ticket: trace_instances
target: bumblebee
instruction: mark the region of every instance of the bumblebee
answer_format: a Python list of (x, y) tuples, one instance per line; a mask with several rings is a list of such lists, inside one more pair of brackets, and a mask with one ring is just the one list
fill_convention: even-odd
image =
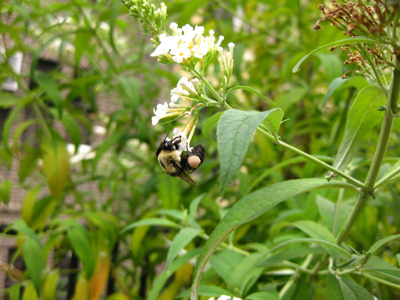
[(197, 145), (190, 149), (187, 149), (187, 151), (183, 151), (180, 146), (181, 142), (181, 136), (177, 136), (172, 139), (166, 138), (161, 142), (156, 154), (159, 163), (163, 171), (168, 174), (174, 177), (179, 177), (188, 183), (194, 185), (199, 185), (187, 174), (194, 171), (201, 165), (204, 160), (205, 156), (205, 150), (201, 145)]

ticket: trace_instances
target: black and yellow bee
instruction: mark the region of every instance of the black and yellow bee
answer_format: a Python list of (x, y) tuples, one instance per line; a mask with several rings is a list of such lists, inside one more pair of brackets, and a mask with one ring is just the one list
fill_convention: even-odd
[(177, 136), (172, 139), (166, 138), (161, 142), (156, 154), (159, 163), (163, 171), (168, 174), (174, 177), (179, 177), (185, 181), (193, 185), (199, 185), (187, 174), (194, 171), (201, 165), (204, 160), (205, 156), (205, 152), (204, 148), (200, 145), (196, 145), (191, 149), (186, 151), (180, 150), (180, 145), (182, 141), (180, 136)]

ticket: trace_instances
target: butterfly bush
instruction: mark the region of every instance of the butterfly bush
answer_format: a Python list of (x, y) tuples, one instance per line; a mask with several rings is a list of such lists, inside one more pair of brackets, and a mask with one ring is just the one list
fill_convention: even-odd
[(185, 76), (180, 79), (176, 87), (170, 91), (170, 102), (159, 103), (153, 111), (154, 115), (151, 120), (153, 126), (159, 124), (161, 120), (171, 121), (186, 116), (191, 116), (184, 130), (178, 132), (187, 134), (187, 142), (189, 143), (193, 135), (197, 122), (199, 112), (205, 107), (222, 105), (222, 99), (223, 95), (216, 95), (221, 99), (212, 99), (206, 94), (205, 85), (209, 88), (213, 89), (209, 82), (203, 76), (208, 65), (215, 62), (217, 57), (221, 72), (221, 81), (222, 91), (225, 91), (227, 85), (232, 74), (234, 43), (228, 43), (229, 51), (226, 51), (220, 46), (225, 37), (221, 36), (216, 39), (214, 30), (209, 30), (208, 35), (204, 35), (204, 26), (198, 26), (193, 27), (189, 24), (185, 25), (180, 29), (176, 23), (171, 23), (169, 26), (170, 35), (166, 32), (158, 36), (159, 43), (151, 54), (152, 57), (158, 57), (159, 61), (163, 63), (175, 63), (180, 65), (184, 71), (191, 75), (191, 79)]

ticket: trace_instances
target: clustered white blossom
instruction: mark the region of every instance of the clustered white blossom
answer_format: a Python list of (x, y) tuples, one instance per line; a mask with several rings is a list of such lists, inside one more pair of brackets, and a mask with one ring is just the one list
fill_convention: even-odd
[[(217, 41), (214, 30), (210, 30), (208, 36), (204, 36), (204, 26), (198, 26), (193, 27), (188, 24), (181, 28), (175, 23), (171, 23), (169, 27), (172, 32), (172, 36), (165, 33), (158, 35), (159, 44), (151, 55), (153, 57), (158, 57), (160, 61), (165, 63), (172, 62), (180, 64), (184, 70), (192, 74), (195, 78), (190, 80), (186, 77), (182, 77), (175, 88), (170, 91), (171, 98), (169, 103), (158, 104), (154, 112), (152, 119), (152, 124), (157, 125), (161, 119), (174, 117), (178, 118), (185, 115), (192, 115), (186, 127), (183, 131), (176, 129), (174, 131), (174, 138), (180, 135), (181, 139), (180, 147), (185, 148), (180, 150), (185, 151), (190, 149), (189, 143), (196, 127), (198, 113), (203, 107), (211, 105), (221, 105), (223, 99), (217, 95), (217, 100), (210, 99), (205, 93), (204, 86), (210, 87), (209, 83), (200, 75), (211, 62), (218, 56), (222, 77), (221, 82), (223, 87), (221, 91), (225, 90), (232, 73), (233, 63), (233, 53), (234, 43), (228, 43), (229, 51), (226, 53), (220, 45), (224, 38), (220, 35)], [(214, 95), (218, 92), (214, 91)]]
[(199, 97), (200, 85), (200, 81), (196, 78), (189, 81), (189, 79), (183, 76), (179, 81), (176, 88), (171, 90), (171, 99), (170, 103), (164, 102), (164, 104), (158, 104), (156, 109), (154, 111), (154, 115), (152, 118), (152, 125), (157, 125), (160, 120), (164, 118), (175, 116), (184, 115), (189, 115), (193, 104)]
[(216, 43), (215, 32), (212, 30), (209, 31), (209, 36), (205, 37), (203, 36), (204, 30), (204, 26), (197, 26), (194, 28), (188, 24), (179, 29), (176, 23), (171, 23), (169, 28), (173, 31), (173, 35), (161, 34), (159, 37), (160, 43), (151, 56), (163, 56), (177, 63), (184, 63), (188, 65), (192, 62), (196, 62), (196, 59), (202, 60), (207, 53), (214, 54), (219, 47), (224, 38), (223, 36), (219, 36), (218, 40)]

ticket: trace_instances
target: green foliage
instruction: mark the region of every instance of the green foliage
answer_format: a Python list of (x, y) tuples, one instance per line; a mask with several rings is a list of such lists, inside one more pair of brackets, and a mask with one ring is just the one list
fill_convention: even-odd
[[(108, 300), (143, 299), (156, 300), (217, 298), (224, 294), (248, 300), (273, 299), (395, 299), (400, 297), (399, 239), (400, 213), (399, 185), (400, 161), (398, 114), (389, 115), (388, 100), (396, 103), (396, 82), (390, 85), (394, 61), (383, 66), (372, 53), (383, 50), (382, 59), (394, 52), (396, 44), (381, 43), (380, 37), (373, 34), (346, 38), (333, 26), (324, 26), (321, 32), (311, 27), (321, 16), (318, 6), (322, 1), (166, 1), (168, 16), (159, 3), (133, 0), (47, 2), (31, 0), (1, 2), (1, 58), (0, 85), (12, 78), (18, 85), (18, 92), (0, 91), (0, 203), (2, 207), (21, 203), (20, 217), (12, 221), (0, 237), (15, 239), (17, 251), (10, 259), (10, 267), (22, 258), (27, 269), (7, 273), (13, 285), (0, 292), (12, 299), (67, 299), (66, 286), (71, 283), (71, 299), (85, 300), (102, 293)], [(151, 121), (156, 105), (164, 103), (182, 75), (200, 79), (199, 89), (204, 97), (190, 113), (197, 118), (190, 146), (201, 144), (207, 152), (202, 165), (191, 175), (200, 186), (189, 186), (186, 182), (162, 173), (154, 153), (170, 129), (182, 126), (183, 116), (152, 127)], [(226, 50), (229, 42), (235, 43), (232, 74), (225, 72), (216, 59), (218, 51), (195, 73), (189, 65), (161, 64), (166, 58), (149, 57), (160, 42), (158, 34), (168, 32), (170, 22), (202, 26), (225, 37), (221, 45)], [(17, 51), (24, 54), (22, 74), (15, 72), (8, 62)], [(343, 62), (349, 59), (349, 49), (363, 57), (366, 67)], [(397, 26), (389, 27), (383, 37), (398, 37)], [(72, 255), (79, 263), (65, 269), (62, 263)], [(391, 130), (381, 120), (395, 118)], [(6, 216), (7, 211), (0, 211), (0, 219)], [(153, 46), (145, 34), (152, 35)]]

